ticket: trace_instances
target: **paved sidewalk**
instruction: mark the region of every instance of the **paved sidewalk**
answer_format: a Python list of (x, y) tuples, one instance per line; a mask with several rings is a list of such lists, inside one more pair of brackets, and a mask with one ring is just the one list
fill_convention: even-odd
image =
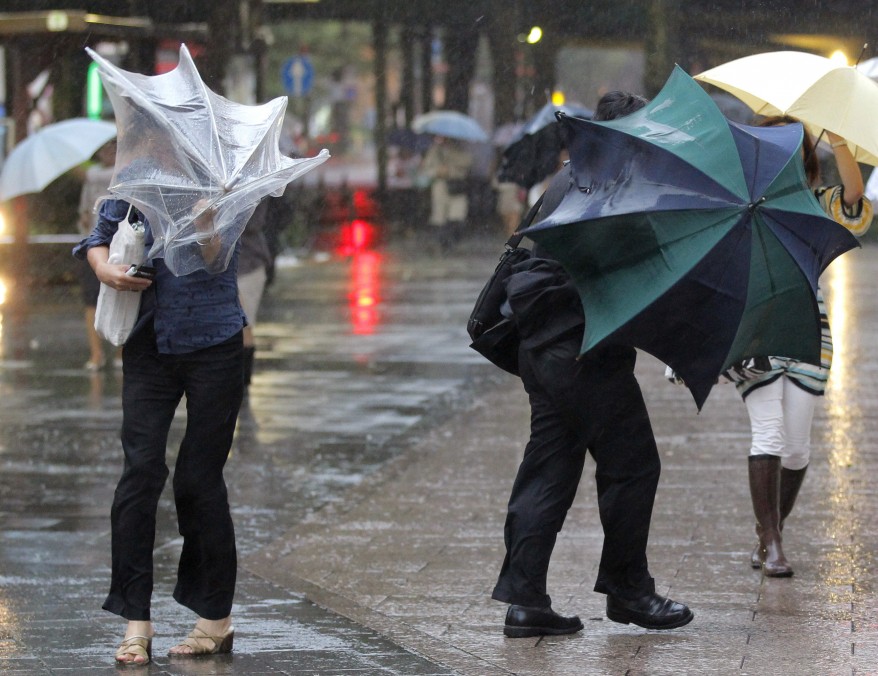
[(300, 590), (315, 602), (378, 631), (411, 650), (463, 674), (843, 674), (878, 674), (878, 605), (875, 564), (878, 451), (873, 420), (877, 409), (875, 338), (878, 333), (878, 303), (871, 287), (878, 268), (874, 247), (851, 254), (830, 271), (824, 286), (832, 304), (837, 353), (830, 393), (819, 406), (814, 431), (814, 458), (796, 509), (785, 530), (786, 551), (797, 572), (792, 579), (766, 579), (748, 566), (755, 535), (747, 485), (748, 423), (744, 407), (731, 386), (718, 386), (699, 415), (687, 391), (663, 380), (661, 364), (642, 354), (638, 366), (663, 458), (663, 472), (651, 534), (650, 563), (660, 592), (690, 604), (697, 617), (688, 627), (666, 633), (608, 622), (603, 613), (604, 596), (591, 592), (601, 545), (592, 478), (586, 477), (558, 542), (548, 585), (557, 609), (582, 615), (586, 628), (572, 637), (507, 640), (501, 634), (504, 605), (488, 600), (502, 557), (502, 530), (505, 502), (527, 434), (528, 408), (517, 379), (498, 372), (493, 387), (471, 407), (410, 444), (403, 455), (340, 503), (319, 512), (244, 562), (247, 569), (285, 587)]
[[(160, 633), (150, 674), (484, 675), (497, 674), (878, 674), (878, 599), (876, 595), (876, 450), (878, 297), (872, 288), (878, 273), (878, 246), (869, 245), (834, 264), (826, 280), (838, 350), (830, 393), (817, 409), (814, 461), (785, 532), (786, 550), (797, 572), (791, 580), (765, 580), (747, 564), (754, 537), (746, 475), (747, 421), (743, 405), (730, 386), (717, 387), (699, 415), (687, 391), (664, 381), (660, 364), (643, 354), (638, 365), (664, 464), (651, 535), (650, 562), (659, 590), (691, 605), (696, 619), (680, 631), (651, 632), (606, 621), (602, 596), (592, 592), (601, 539), (589, 469), (554, 555), (549, 587), (557, 610), (581, 614), (586, 630), (570, 637), (506, 640), (501, 633), (505, 606), (488, 598), (503, 556), (502, 531), (506, 500), (527, 435), (527, 405), (518, 380), (493, 368), (467, 347), (464, 320), (499, 252), (497, 243), (476, 242), (462, 255), (438, 259), (409, 244), (373, 257), (284, 268), (269, 294), (257, 330), (257, 368), (227, 471), (239, 548), (239, 583), (234, 612), (238, 633), (232, 657), (170, 661), (165, 650), (189, 629), (192, 615), (169, 600), (180, 544), (167, 491), (160, 506), (155, 614)], [(119, 373), (83, 373), (85, 345), (76, 295), (57, 306), (45, 297), (24, 326), (3, 321), (0, 363), (0, 642), (0, 674), (114, 674), (112, 655), (122, 624), (98, 607), (106, 591), (109, 557), (108, 510), (119, 468)], [(173, 428), (170, 448), (175, 449), (183, 426)]]

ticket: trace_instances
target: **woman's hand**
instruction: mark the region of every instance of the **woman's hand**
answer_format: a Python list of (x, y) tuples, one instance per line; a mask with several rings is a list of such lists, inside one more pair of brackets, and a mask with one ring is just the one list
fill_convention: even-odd
[(131, 264), (116, 264), (108, 262), (109, 252), (108, 247), (94, 247), (88, 250), (88, 259), (99, 281), (116, 290), (142, 292), (152, 284), (152, 280), (146, 278), (129, 276), (126, 272), (131, 268)]
[(843, 137), (826, 130), (826, 135), (833, 152), (841, 181), (844, 188), (844, 201), (847, 206), (855, 206), (864, 195), (864, 183), (860, 169)]
[(196, 242), (201, 248), (202, 257), (209, 264), (215, 260), (220, 251), (221, 239), (215, 228), (215, 220), (217, 209), (209, 204), (209, 200), (200, 200), (194, 207), (195, 216), (193, 222), (196, 232)]

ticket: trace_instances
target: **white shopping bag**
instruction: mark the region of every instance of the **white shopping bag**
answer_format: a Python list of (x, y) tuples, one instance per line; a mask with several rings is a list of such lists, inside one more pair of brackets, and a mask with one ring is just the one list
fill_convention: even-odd
[[(95, 328), (98, 334), (116, 346), (124, 345), (137, 319), (142, 293), (127, 291), (118, 291), (101, 282), (95, 316)], [(144, 238), (145, 225), (139, 221), (131, 222), (134, 212), (130, 207), (126, 218), (121, 221), (109, 247), (109, 263), (141, 265), (145, 260)]]

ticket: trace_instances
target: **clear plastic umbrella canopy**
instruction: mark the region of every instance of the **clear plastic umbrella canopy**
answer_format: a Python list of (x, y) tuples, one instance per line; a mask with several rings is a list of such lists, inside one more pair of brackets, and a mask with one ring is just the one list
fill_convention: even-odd
[[(210, 90), (200, 77), (186, 46), (182, 45), (178, 66), (166, 74), (148, 76), (119, 69), (89, 48), (85, 49), (96, 62), (115, 112), (118, 131), (118, 152), (110, 193), (140, 208), (149, 220), (155, 241), (148, 257), (163, 257), (170, 270), (179, 277), (203, 268), (216, 272), (227, 267), (236, 243), (260, 200), (270, 195), (280, 196), (288, 183), (329, 159), (326, 149), (313, 158), (293, 159), (280, 154), (279, 141), (287, 100), (282, 96), (260, 106), (235, 103)], [(204, 244), (211, 241), (212, 256), (204, 256)], [(213, 256), (218, 239), (220, 252)]]

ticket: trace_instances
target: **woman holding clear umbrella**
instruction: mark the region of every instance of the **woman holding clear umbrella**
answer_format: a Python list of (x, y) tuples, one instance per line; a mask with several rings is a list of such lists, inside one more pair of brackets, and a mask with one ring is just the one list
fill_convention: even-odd
[[(128, 275), (128, 265), (109, 263), (109, 245), (121, 222), (132, 214), (144, 224), (146, 252), (154, 243), (148, 220), (123, 200), (113, 199), (103, 202), (95, 229), (73, 250), (76, 257), (87, 258), (99, 280), (113, 289), (141, 293), (140, 313), (123, 350), (122, 441), (124, 468), (115, 492), (111, 513), (112, 567), (110, 590), (102, 608), (127, 619), (127, 629), (114, 659), (120, 664), (143, 665), (150, 661), (153, 631), (150, 611), (153, 586), (153, 556), (158, 502), (169, 473), (165, 458), (169, 431), (181, 399), (186, 399), (186, 430), (176, 458), (173, 485), (179, 532), (183, 538), (174, 599), (197, 614), (195, 629), (170, 652), (179, 656), (230, 652), (234, 635), (230, 617), (236, 581), (236, 545), (223, 470), (231, 445), (243, 394), (243, 331), (245, 320), (238, 298), (237, 273), (238, 246), (225, 270), (216, 274), (201, 270), (180, 277), (173, 274), (160, 256), (149, 260), (156, 270), (153, 278)], [(210, 211), (195, 221), (200, 245), (206, 262), (217, 255), (218, 244)]]
[[(781, 531), (793, 508), (810, 461), (812, 417), (817, 399), (824, 394), (832, 358), (832, 341), (824, 299), (818, 289), (822, 331), (821, 365), (813, 365), (783, 357), (769, 357), (766, 369), (730, 372), (746, 405), (750, 420), (752, 439), (748, 467), (750, 490), (756, 520), (757, 544), (751, 555), (751, 565), (762, 570), (767, 577), (790, 577), (794, 570), (783, 552)], [(804, 135), (803, 148), (806, 175), (819, 202), (829, 216), (858, 236), (867, 232), (872, 220), (872, 205), (864, 196), (864, 186), (860, 169), (844, 139), (833, 133), (827, 132), (841, 182), (837, 185), (819, 186), (820, 174), (814, 145), (807, 131)], [(758, 126), (776, 126), (799, 122), (788, 115), (763, 119)]]

